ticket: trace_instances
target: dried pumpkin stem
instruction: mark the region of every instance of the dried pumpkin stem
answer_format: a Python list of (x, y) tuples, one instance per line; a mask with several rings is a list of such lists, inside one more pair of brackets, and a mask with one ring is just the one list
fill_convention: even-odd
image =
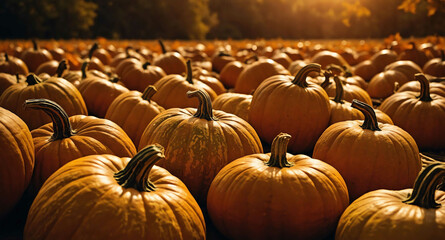
[(148, 67), (149, 66), (152, 64), (148, 61), (146, 61), (142, 66), (142, 67), (145, 71)]
[(365, 119), (362, 126), (360, 126), (364, 129), (375, 131), (381, 131), (381, 130), (378, 126), (378, 120), (377, 120), (375, 112), (373, 108), (367, 104), (358, 100), (354, 99), (352, 102), (351, 106), (357, 109), (362, 112), (365, 118)]
[(127, 188), (133, 188), (139, 191), (144, 192), (148, 192), (155, 191), (156, 189), (155, 185), (150, 181), (149, 176), (151, 170), (155, 163), (160, 160), (165, 159), (163, 146), (156, 145), (150, 145), (146, 147), (137, 153), (129, 162), (125, 168), (114, 174), (115, 179), (122, 187)]
[(61, 60), (56, 71), (57, 75), (57, 77), (60, 77), (58, 78), (62, 77), (63, 72), (68, 68), (67, 65), (66, 60), (64, 59), (62, 60)]
[(5, 51), (4, 55), (6, 63), (7, 62), (9, 62), (9, 57), (7, 53)]
[(343, 85), (341, 81), (338, 76), (334, 76), (334, 80), (336, 87), (336, 91), (335, 98), (333, 100), (337, 103), (343, 104), (343, 96), (344, 92)]
[(413, 190), (407, 199), (403, 201), (405, 203), (418, 206), (422, 208), (428, 209), (433, 208), (438, 208), (442, 205), (435, 201), (435, 193), (437, 186), (443, 182), (445, 175), (445, 164), (441, 163), (433, 163), (425, 168), (418, 176), (414, 184)]
[(33, 39), (31, 40), (33, 45), (33, 48), (36, 52), (39, 48), (39, 47), (37, 43), (36, 39)]
[(291, 137), (289, 134), (283, 133), (279, 133), (274, 139), (271, 146), (271, 155), (269, 160), (265, 164), (271, 167), (276, 167), (280, 168), (289, 167), (293, 166), (293, 164), (289, 163), (286, 156), (287, 152), (287, 148), (289, 141)]
[(159, 39), (158, 42), (161, 48), (162, 53), (165, 54), (167, 52), (164, 44), (162, 40)]
[(309, 87), (308, 86), (308, 84), (306, 80), (307, 75), (311, 72), (320, 72), (321, 70), (321, 66), (320, 64), (312, 63), (305, 66), (301, 69), (299, 70), (294, 79), (292, 82), (293, 83), (303, 88)]
[(211, 121), (216, 121), (217, 119), (213, 114), (212, 103), (210, 97), (206, 91), (202, 90), (196, 90), (194, 91), (189, 91), (188, 90), (187, 95), (189, 98), (193, 97), (197, 97), (199, 101), (199, 106), (198, 104), (197, 112), (193, 115), (196, 117), (201, 119), (205, 119)]
[(111, 81), (113, 83), (117, 83), (120, 79), (120, 78), (116, 76), (111, 76), (113, 77), (110, 77), (109, 81)]
[(67, 138), (74, 135), (74, 133), (71, 127), (68, 116), (61, 106), (53, 101), (46, 99), (30, 99), (26, 100), (24, 105), (26, 109), (27, 108), (42, 110), (51, 117), (53, 124), (53, 130), (54, 132), (51, 138), (53, 140), (58, 140), (62, 139)]
[(95, 42), (90, 49), (88, 54), (88, 58), (91, 59), (92, 59), (94, 53), (99, 47), (97, 43)]
[(420, 82), (420, 87), (421, 87), (420, 91), (420, 95), (418, 97), (420, 101), (427, 102), (432, 101), (432, 99), (430, 95), (430, 84), (428, 79), (422, 73), (418, 73), (416, 74), (415, 75), (415, 79)]
[(16, 78), (16, 83), (19, 83), (20, 82), (20, 78), (19, 73), (17, 73), (15, 74)]
[(141, 97), (141, 98), (150, 102), (152, 97), (157, 91), (157, 89), (152, 85), (150, 85), (146, 87)]
[(42, 81), (39, 77), (32, 73), (28, 75), (26, 81), (28, 85), (29, 86), (41, 83)]
[(89, 61), (85, 61), (82, 63), (81, 70), (82, 76), (82, 80), (86, 78), (87, 78), (87, 74), (86, 73), (89, 63)]
[(186, 65), (186, 78), (187, 82), (188, 82), (193, 85), (193, 73), (191, 64), (191, 60), (187, 60)]

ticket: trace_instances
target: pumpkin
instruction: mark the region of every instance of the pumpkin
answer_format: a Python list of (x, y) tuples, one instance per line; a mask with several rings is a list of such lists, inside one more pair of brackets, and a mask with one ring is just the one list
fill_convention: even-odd
[(370, 59), (372, 63), (375, 67), (378, 73), (384, 71), (385, 67), (390, 64), (398, 60), (398, 57), (396, 52), (389, 49), (384, 49), (374, 54)]
[(225, 112), (233, 114), (241, 118), (246, 121), (248, 121), (248, 117), (250, 106), (252, 99), (252, 95), (235, 93), (224, 93), (220, 95), (213, 101), (213, 108), (217, 110), (221, 110)]
[(355, 66), (353, 71), (355, 75), (357, 75), (361, 77), (366, 81), (369, 82), (374, 76), (380, 72), (378, 69), (371, 60), (366, 60), (361, 62)]
[(249, 113), (249, 122), (256, 130), (262, 140), (270, 144), (276, 135), (282, 132), (286, 132), (294, 136), (289, 142), (289, 152), (311, 152), (318, 138), (328, 126), (330, 115), (330, 105), (328, 95), (319, 85), (306, 81), (307, 74), (314, 71), (320, 72), (321, 68), (320, 64), (309, 64), (301, 69), (293, 79), (289, 76), (280, 75), (271, 77), (265, 80), (254, 92)]
[(186, 93), (190, 97), (194, 97), (199, 99), (199, 103), (198, 108), (187, 108), (183, 109), (177, 108), (169, 109), (162, 112), (153, 119), (146, 128), (143, 133), (139, 143), (139, 149), (151, 144), (158, 143), (164, 146), (166, 150), (165, 154), (168, 161), (161, 161), (157, 164), (165, 168), (184, 182), (200, 205), (205, 206), (205, 201), (210, 184), (220, 169), (230, 162), (242, 156), (254, 153), (262, 152), (262, 147), (258, 136), (253, 128), (245, 121), (235, 115), (212, 109), (212, 104), (209, 96), (204, 90), (197, 90)]
[(341, 79), (345, 84), (354, 85), (366, 90), (368, 86), (368, 82), (367, 82), (361, 77), (357, 75), (353, 75), (351, 71), (349, 70), (345, 70)]
[(94, 43), (90, 48), (88, 52), (87, 58), (89, 63), (89, 69), (93, 70), (97, 70), (102, 72), (106, 72), (106, 68), (99, 58), (95, 57), (94, 58), (94, 53), (99, 47), (100, 46), (96, 43)]
[(236, 82), (235, 86), (234, 91), (238, 93), (250, 94), (254, 90), (267, 78), (276, 75), (289, 75), (289, 71), (288, 71), (281, 65), (270, 59), (261, 59), (246, 66), (240, 74)]
[(29, 212), (25, 227), (24, 234), (24, 239), (169, 239), (173, 240), (190, 239), (205, 239), (205, 232), (206, 228), (201, 210), (183, 183), (177, 178), (164, 169), (155, 165), (157, 161), (164, 159), (163, 150), (160, 146), (153, 145), (143, 149), (131, 159), (118, 157), (113, 155), (90, 155), (68, 163), (53, 174), (44, 185), (34, 201)]
[[(443, 97), (445, 97), (445, 81), (437, 82), (432, 82), (430, 79), (429, 87), (430, 89), (430, 93), (433, 94), (439, 95)], [(421, 83), (418, 81), (410, 81), (402, 85), (401, 86), (397, 91), (398, 92), (409, 91), (421, 93)]]
[(40, 78), (33, 74), (27, 76), (26, 82), (15, 84), (7, 89), (5, 91), (0, 97), (0, 106), (5, 108), (17, 114), (28, 126), (30, 130), (37, 128), (47, 123), (51, 122), (51, 118), (43, 113), (40, 113), (32, 111), (25, 111), (22, 106), (25, 100), (44, 97), (57, 102), (66, 112), (69, 116), (81, 114), (86, 115), (87, 113), (87, 109), (82, 96), (75, 86), (63, 78), (53, 77), (49, 78), (42, 82)]
[(280, 64), (285, 68), (288, 69), (292, 61), (290, 57), (285, 53), (283, 52), (276, 52), (272, 57), (271, 59)]
[(232, 239), (324, 239), (334, 233), (339, 218), (349, 202), (346, 184), (340, 174), (331, 166), (319, 160), (311, 158), (303, 154), (293, 155), (286, 153), (287, 145), (290, 135), (281, 133), (273, 141), (270, 154), (261, 153), (248, 155), (237, 159), (227, 165), (220, 171), (211, 184), (208, 195), (207, 208), (213, 223), (223, 234)]
[(296, 60), (292, 62), (291, 63), (288, 68), (288, 72), (289, 71), (291, 75), (293, 75), (297, 74), (298, 71), (309, 63), (305, 62), (307, 61), (301, 60)]
[(398, 71), (402, 73), (407, 77), (408, 81), (410, 81), (414, 80), (414, 75), (418, 73), (422, 73), (422, 69), (415, 63), (411, 61), (407, 60), (401, 60), (394, 62), (386, 66), (385, 70), (394, 70)]
[(424, 73), (427, 74), (437, 77), (445, 77), (445, 55), (444, 50), (441, 50), (441, 57), (439, 58), (434, 58), (425, 63), (423, 70)]
[(393, 189), (402, 189), (412, 185), (421, 168), (421, 164), (419, 156), (419, 151), (415, 141), (409, 134), (402, 129), (394, 125), (382, 123), (378, 123), (375, 113), (371, 107), (365, 103), (354, 100), (351, 105), (362, 112), (365, 117), (364, 121), (358, 120), (338, 122), (332, 125), (324, 131), (316, 143), (313, 153), (313, 157), (326, 162), (338, 170), (345, 180), (348, 187), (350, 199), (354, 200), (365, 193), (374, 190), (382, 188)]
[(130, 69), (122, 76), (121, 80), (128, 89), (143, 92), (145, 88), (156, 83), (161, 78), (166, 76), (166, 74), (162, 68), (155, 66), (151, 66), (149, 62), (145, 62), (141, 67), (135, 67)]
[(402, 60), (408, 60), (412, 61), (422, 68), (429, 59), (425, 53), (424, 51), (417, 49), (415, 42), (410, 42), (411, 48), (407, 49), (406, 49), (399, 55), (399, 59)]
[(41, 64), (46, 62), (52, 60), (52, 57), (50, 53), (45, 49), (40, 49), (36, 41), (37, 40), (32, 40), (33, 47), (26, 50), (22, 52), (21, 57), (20, 57), (27, 66), (30, 72), (35, 72), (37, 69)]
[(4, 56), (4, 58), (0, 58), (0, 73), (8, 73), (13, 75), (16, 74), (28, 75), (28, 68), (24, 62), (20, 59), (13, 56), (9, 56), (5, 51)]
[(18, 74), (16, 76), (6, 73), (0, 73), (0, 95), (9, 87), (19, 82), (20, 79)]
[(344, 65), (349, 66), (349, 65), (343, 57), (339, 54), (335, 52), (326, 50), (324, 50), (317, 53), (312, 57), (311, 62), (320, 64), (323, 69), (327, 68), (327, 66), (332, 64), (342, 66)]
[(193, 78), (194, 78), (207, 85), (218, 95), (227, 92), (223, 84), (218, 78), (219, 78), (218, 74), (209, 71), (200, 67), (195, 67), (192, 71)]
[(387, 239), (399, 240), (436, 239), (445, 239), (445, 196), (445, 192), (436, 190), (437, 186), (441, 183), (445, 173), (445, 166), (441, 163), (435, 163), (425, 168), (419, 175), (416, 180), (412, 189), (407, 189), (396, 191), (383, 189), (370, 192), (362, 196), (351, 204), (342, 215), (337, 228), (335, 239), (342, 240)]
[(160, 106), (155, 102), (151, 100), (152, 96), (158, 92), (154, 86), (150, 85), (141, 93), (137, 91), (129, 91), (118, 96), (111, 104), (107, 111), (105, 118), (110, 120), (119, 125), (128, 135), (136, 146), (138, 146), (140, 138), (144, 130), (154, 117), (164, 110), (164, 108)]
[(37, 193), (40, 188), (50, 175), (62, 166), (73, 160), (84, 156), (98, 154), (112, 154), (121, 157), (132, 157), (136, 152), (136, 148), (127, 135), (119, 126), (109, 120), (101, 119), (91, 116), (77, 115), (69, 117), (63, 109), (55, 102), (45, 99), (30, 99), (25, 102), (24, 106), (27, 108), (40, 110), (52, 118), (52, 122), (31, 131), (35, 148), (35, 166), (31, 186), (32, 192)]
[(123, 52), (122, 51), (114, 56), (110, 64), (110, 67), (115, 68), (124, 60), (129, 58), (133, 58), (139, 61), (140, 62), (144, 60), (144, 58), (138, 53), (134, 51), (133, 51), (131, 46), (127, 46)]
[(63, 48), (57, 47), (53, 47), (53, 48), (48, 50), (53, 58), (55, 60), (59, 62), (63, 60), (64, 59), (66, 55), (65, 50), (61, 49)]
[(231, 62), (235, 61), (236, 59), (232, 56), (224, 51), (219, 51), (214, 55), (213, 55), (211, 60), (212, 66), (212, 70), (217, 73), (220, 73), (225, 66)]
[(182, 55), (177, 52), (167, 52), (166, 48), (161, 40), (158, 40), (160, 47), (161, 45), (162, 54), (154, 58), (153, 63), (153, 65), (160, 67), (164, 70), (166, 74), (182, 74), (187, 71), (186, 70), (186, 61)]
[(58, 67), (59, 66), (59, 62), (55, 60), (52, 60), (45, 62), (40, 65), (39, 66), (36, 70), (35, 73), (37, 75), (39, 75), (43, 73), (46, 73), (50, 75), (55, 75)]
[(410, 81), (408, 79), (403, 73), (395, 70), (387, 70), (374, 76), (370, 81), (366, 90), (372, 98), (380, 98), (384, 99), (392, 95), (395, 91), (395, 84), (396, 82), (401, 86)]
[(417, 144), (421, 150), (441, 150), (445, 148), (445, 142), (442, 137), (445, 135), (445, 125), (441, 123), (445, 122), (445, 99), (442, 95), (430, 94), (429, 80), (422, 74), (416, 74), (415, 77), (420, 83), (421, 88), (420, 93), (418, 92), (405, 91), (396, 93), (384, 100), (379, 108), (384, 112), (390, 116), (394, 123), (408, 132), (415, 139)]
[(105, 65), (109, 65), (111, 62), (112, 58), (108, 51), (104, 48), (98, 46), (98, 48), (93, 51), (92, 57), (95, 57), (100, 60), (101, 63)]
[(244, 68), (244, 64), (239, 61), (232, 61), (224, 66), (220, 73), (220, 80), (224, 85), (227, 88), (234, 88), (238, 77)]
[(187, 71), (185, 77), (177, 74), (171, 74), (164, 77), (157, 81), (154, 85), (159, 92), (153, 96), (153, 100), (166, 109), (170, 108), (197, 107), (198, 105), (198, 100), (196, 99), (188, 98), (186, 94), (188, 91), (192, 91), (200, 89), (205, 90), (210, 96), (212, 100), (216, 98), (217, 94), (213, 91), (211, 87), (198, 80), (193, 79), (193, 74), (190, 60), (187, 61)]
[(2, 219), (11, 211), (22, 196), (30, 181), (33, 173), (34, 163), (34, 146), (31, 134), (26, 124), (18, 116), (7, 110), (0, 107), (0, 160), (0, 191), (3, 195), (0, 199), (0, 219)]
[(139, 59), (134, 58), (130, 57), (125, 59), (124, 59), (117, 65), (115, 69), (115, 73), (120, 77), (123, 77), (128, 71), (136, 69), (142, 66), (142, 64)]

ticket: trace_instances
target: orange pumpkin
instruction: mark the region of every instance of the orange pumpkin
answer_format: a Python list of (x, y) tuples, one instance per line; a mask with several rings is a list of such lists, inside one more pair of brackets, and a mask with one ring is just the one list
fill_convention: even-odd
[(384, 49), (374, 54), (370, 59), (372, 63), (375, 67), (378, 73), (384, 71), (385, 67), (390, 64), (398, 60), (398, 57), (396, 52), (389, 49)]
[(395, 84), (396, 82), (401, 86), (410, 81), (408, 79), (403, 73), (395, 70), (387, 70), (374, 76), (369, 83), (366, 90), (372, 98), (380, 98), (384, 99), (392, 95), (396, 89), (395, 88)]
[(249, 121), (248, 120), (249, 111), (252, 99), (252, 95), (243, 94), (235, 93), (224, 93), (220, 95), (213, 101), (213, 108), (217, 110), (221, 110), (225, 112), (233, 114), (245, 120), (245, 121)]
[(359, 76), (363, 78), (365, 81), (369, 82), (374, 76), (380, 72), (378, 69), (371, 60), (366, 60), (358, 64), (354, 67), (354, 74)]
[(16, 76), (6, 73), (0, 73), (0, 95), (9, 87), (19, 82), (19, 77), (17, 74)]
[(349, 66), (349, 65), (343, 57), (339, 54), (335, 52), (326, 50), (324, 50), (317, 53), (312, 57), (311, 62), (320, 64), (323, 69), (327, 68), (327, 66), (332, 64), (341, 66), (346, 65), (344, 66)]
[(29, 71), (28, 72), (28, 68), (24, 62), (20, 59), (13, 56), (9, 56), (5, 51), (4, 56), (4, 58), (0, 58), (0, 73), (8, 73), (13, 75), (16, 74), (28, 75)]
[[(198, 205), (182, 182), (163, 168), (155, 166), (156, 162), (164, 159), (162, 147), (153, 145), (142, 150), (131, 159), (118, 157), (113, 155), (92, 155), (78, 159), (67, 164), (54, 173), (47, 181), (35, 199), (29, 212), (25, 227), (24, 234), (25, 239), (126, 239), (162, 239), (171, 240), (204, 239), (206, 229), (202, 213)], [(103, 227), (98, 227), (99, 222)]]
[[(421, 91), (421, 83), (418, 81), (411, 81), (401, 85), (401, 86), (397, 91), (397, 92), (401, 92), (406, 91), (416, 92), (420, 93)], [(430, 90), (430, 94), (434, 94), (439, 95), (443, 97), (445, 97), (445, 81), (439, 82), (431, 82), (430, 80), (429, 86)]]
[(411, 61), (407, 60), (401, 60), (394, 62), (386, 66), (385, 70), (394, 70), (398, 71), (402, 73), (407, 77), (408, 81), (410, 81), (414, 80), (414, 75), (418, 73), (422, 73), (422, 69), (415, 63)]
[(411, 48), (407, 49), (406, 49), (399, 55), (399, 59), (402, 60), (408, 60), (412, 61), (422, 68), (429, 59), (425, 53), (424, 51), (417, 49), (415, 42), (410, 42)]
[(182, 74), (186, 72), (186, 61), (182, 55), (177, 52), (167, 52), (166, 48), (161, 40), (158, 41), (160, 45), (162, 50), (162, 54), (153, 59), (153, 65), (160, 67), (164, 70), (166, 74)]
[(427, 74), (437, 77), (445, 77), (445, 55), (444, 50), (441, 50), (441, 57), (439, 58), (434, 58), (428, 61), (423, 67), (423, 71), (426, 75)]
[(50, 53), (45, 49), (40, 49), (36, 41), (37, 40), (32, 40), (33, 47), (28, 49), (23, 52), (22, 53), (20, 58), (25, 62), (30, 72), (35, 72), (37, 69), (41, 64), (46, 62), (52, 60), (52, 57)]
[(125, 72), (121, 79), (121, 80), (128, 89), (132, 90), (136, 90), (142, 92), (150, 85), (155, 84), (160, 78), (167, 76), (163, 69), (157, 66), (151, 66), (149, 62), (146, 62), (140, 67), (137, 65)]

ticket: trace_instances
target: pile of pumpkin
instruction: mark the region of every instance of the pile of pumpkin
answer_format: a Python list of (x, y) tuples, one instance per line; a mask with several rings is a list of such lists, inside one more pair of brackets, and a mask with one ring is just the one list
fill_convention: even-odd
[[(217, 239), (445, 239), (445, 192), (438, 189), (445, 172), (445, 164), (433, 160), (423, 166), (419, 152), (442, 153), (445, 149), (445, 72), (444, 39), (437, 37), (415, 42), (392, 41), (388, 44), (337, 44), (325, 45), (303, 42), (271, 47), (267, 42), (249, 43), (223, 42), (183, 44), (170, 51), (160, 40), (158, 48), (153, 43), (117, 46), (110, 42), (94, 43), (77, 42), (61, 43), (57, 48), (52, 41), (40, 48), (35, 40), (29, 49), (25, 43), (2, 44), (0, 63), (0, 217), (7, 221), (21, 205), (18, 200), (28, 198), (31, 204), (22, 236), (27, 239)], [(222, 235), (209, 231), (214, 226)]]

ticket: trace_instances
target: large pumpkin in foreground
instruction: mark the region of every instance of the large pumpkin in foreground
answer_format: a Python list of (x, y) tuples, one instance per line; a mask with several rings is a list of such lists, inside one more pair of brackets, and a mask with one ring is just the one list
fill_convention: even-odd
[(29, 212), (24, 232), (25, 239), (129, 239), (141, 239), (186, 240), (205, 239), (205, 224), (201, 210), (184, 184), (177, 178), (164, 169), (153, 165), (159, 160), (164, 158), (162, 147), (153, 145), (142, 150), (131, 159), (118, 157), (113, 155), (92, 155), (78, 159), (67, 164), (52, 175), (45, 184), (34, 201)]
[(426, 167), (417, 178), (413, 188), (396, 191), (386, 190), (382, 189), (367, 193), (352, 203), (343, 214), (338, 225), (336, 233), (336, 240), (368, 240), (372, 239), (391, 240), (432, 240), (445, 239), (445, 191), (435, 190), (445, 175), (445, 166), (441, 163), (436, 163)]
[(310, 240), (322, 239), (333, 234), (340, 216), (349, 203), (348, 194), (345, 182), (339, 173), (331, 166), (319, 160), (313, 159), (305, 155), (293, 155), (286, 153), (287, 146), (290, 135), (281, 133), (274, 139), (270, 154), (254, 154), (242, 157), (232, 162), (223, 168), (215, 178), (209, 190), (207, 202), (208, 211), (215, 226), (224, 234), (231, 239), (306, 239)]

